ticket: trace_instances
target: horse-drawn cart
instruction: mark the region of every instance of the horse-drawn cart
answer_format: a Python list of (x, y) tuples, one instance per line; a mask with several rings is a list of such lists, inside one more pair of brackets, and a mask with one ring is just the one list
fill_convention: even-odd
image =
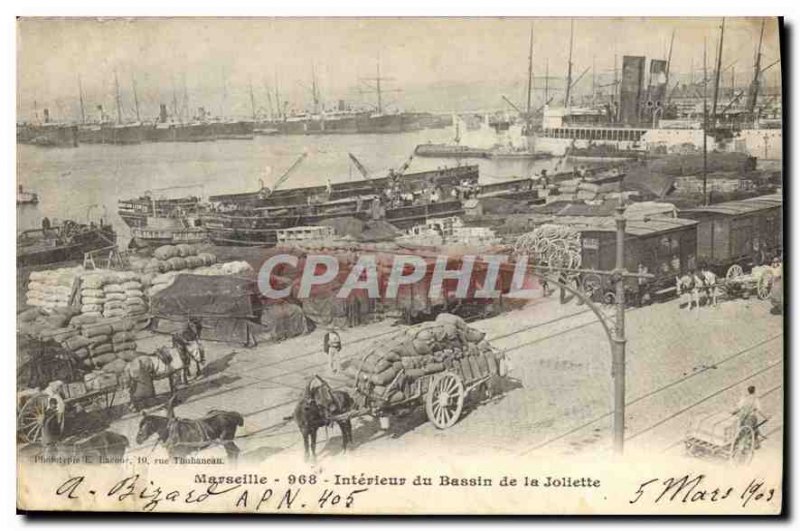
[(352, 380), (356, 407), (346, 415), (351, 418), (367, 415), (383, 419), (423, 405), (428, 419), (439, 429), (449, 428), (458, 421), (463, 411), (465, 400), (470, 392), (479, 390), (484, 398), (493, 395), (494, 380), (506, 376), (508, 366), (504, 353), (496, 349), (483, 340), (484, 334), (467, 326), (460, 318), (441, 313), (436, 323), (425, 323), (407, 330), (396, 338), (370, 349), (345, 370)]
[(38, 442), (41, 438), (44, 418), (51, 399), (55, 399), (58, 405), (58, 410), (62, 431), (65, 424), (71, 424), (83, 413), (94, 411), (109, 411), (113, 406), (120, 387), (116, 381), (111, 385), (107, 384), (95, 389), (87, 389), (86, 384), (82, 382), (77, 382), (64, 385), (57, 388), (48, 388), (43, 391), (33, 391), (18, 393), (17, 416), (17, 438), (19, 442), (24, 443)]
[(728, 299), (743, 298), (749, 298), (753, 293), (761, 300), (766, 300), (771, 293), (774, 276), (769, 266), (757, 266), (753, 268), (749, 274), (745, 274), (743, 268), (737, 264), (730, 266), (726, 274), (725, 278), (720, 284)]
[(711, 415), (699, 417), (694, 419), (687, 433), (684, 441), (687, 452), (693, 457), (710, 456), (731, 461), (741, 465), (751, 462), (756, 446), (756, 439), (757, 435), (754, 427), (740, 423), (739, 417), (726, 412), (720, 412)]

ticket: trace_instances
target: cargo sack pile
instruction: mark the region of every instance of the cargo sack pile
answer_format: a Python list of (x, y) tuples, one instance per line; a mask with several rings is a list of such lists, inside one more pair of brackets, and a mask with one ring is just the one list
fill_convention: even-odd
[(81, 266), (42, 271), (30, 272), (26, 295), (26, 302), (27, 306), (39, 307), (47, 309), (62, 308), (69, 306), (76, 279), (83, 271)]
[(148, 309), (140, 274), (129, 271), (120, 272), (112, 271), (106, 272), (94, 272), (83, 275), (81, 282), (80, 301), (82, 314), (94, 317), (116, 318), (146, 314)]
[(485, 340), (485, 333), (471, 327), (460, 317), (444, 313), (438, 315), (436, 321), (424, 323), (409, 328), (387, 340), (378, 341), (354, 357), (346, 364), (344, 371), (358, 395), (387, 403), (397, 403), (414, 396), (413, 384), (421, 377), (448, 370), (460, 375), (464, 382), (471, 382), (488, 376), (505, 374), (504, 355)]

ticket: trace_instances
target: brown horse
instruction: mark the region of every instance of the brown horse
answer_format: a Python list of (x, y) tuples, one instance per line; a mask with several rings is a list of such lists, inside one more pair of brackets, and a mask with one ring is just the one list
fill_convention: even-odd
[(293, 417), (303, 437), (305, 459), (316, 460), (316, 437), (318, 429), (336, 422), (340, 428), (342, 435), (343, 452), (346, 452), (348, 443), (352, 443), (352, 426), (349, 418), (335, 418), (346, 413), (353, 407), (353, 400), (346, 392), (332, 389), (327, 382), (320, 377), (315, 375), (308, 381), (302, 397), (294, 409)]
[(179, 457), (186, 457), (206, 448), (216, 445), (221, 445), (225, 448), (228, 458), (235, 462), (240, 451), (234, 440), (235, 434), (239, 426), (243, 426), (244, 420), (241, 414), (232, 411), (210, 410), (202, 419), (187, 419), (175, 417), (174, 413), (175, 395), (167, 403), (167, 417), (152, 415), (143, 412), (136, 438), (136, 442), (140, 445), (156, 433), (159, 441), (166, 449), (170, 458)]

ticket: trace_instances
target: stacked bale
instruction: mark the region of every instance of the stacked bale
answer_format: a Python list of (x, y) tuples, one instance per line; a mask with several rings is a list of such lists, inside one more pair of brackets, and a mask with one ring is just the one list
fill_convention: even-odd
[(26, 305), (48, 309), (63, 308), (70, 305), (75, 280), (82, 271), (82, 267), (70, 267), (51, 270), (31, 272), (26, 293)]
[(81, 291), (81, 314), (91, 317), (117, 318), (134, 315), (141, 315), (147, 313), (147, 304), (145, 299), (143, 283), (140, 274), (128, 271), (123, 272), (108, 271), (104, 272), (94, 272), (83, 276)]
[(99, 319), (94, 322), (79, 325), (80, 334), (63, 343), (64, 347), (72, 351), (83, 364), (85, 369), (117, 374), (122, 373), (127, 363), (137, 357), (135, 331), (138, 327), (138, 320), (127, 318), (125, 319)]
[(76, 313), (76, 310), (70, 307), (64, 308), (57, 308), (49, 311), (39, 307), (35, 307), (18, 314), (17, 323), (18, 332), (32, 338), (42, 340), (52, 339), (58, 341), (66, 339), (78, 333), (67, 325)]
[(154, 275), (175, 271), (188, 271), (197, 268), (211, 265), (216, 263), (216, 257), (210, 253), (200, 253), (196, 247), (188, 244), (180, 244), (176, 245), (166, 245), (156, 248), (151, 259), (138, 259), (131, 262), (132, 269), (146, 275)]
[(461, 318), (448, 314), (440, 314), (434, 322), (425, 323), (409, 328), (386, 341), (376, 342), (355, 358), (344, 370), (352, 386), (360, 394), (375, 399), (392, 403), (411, 398), (415, 390), (413, 385), (420, 377), (448, 370), (460, 375), (466, 383), (486, 376), (504, 374), (503, 354), (492, 347), (484, 338), (484, 333), (467, 325)]

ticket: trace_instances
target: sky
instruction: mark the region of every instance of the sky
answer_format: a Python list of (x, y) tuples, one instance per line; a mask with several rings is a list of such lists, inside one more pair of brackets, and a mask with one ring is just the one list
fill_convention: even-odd
[[(115, 115), (115, 73), (118, 80), (124, 117), (133, 117), (133, 80), (143, 116), (154, 117), (160, 101), (170, 105), (174, 94), (182, 105), (185, 85), (190, 109), (203, 106), (214, 114), (246, 116), (251, 113), (250, 85), (257, 107), (266, 108), (266, 95), (278, 87), (281, 100), (298, 109), (311, 106), (312, 69), (326, 105), (339, 99), (375, 104), (374, 80), (379, 63), (388, 108), (411, 110), (461, 111), (502, 107), (501, 93), (521, 105), (525, 96), (530, 32), (532, 26), (535, 87), (543, 87), (545, 70), (551, 75), (550, 88), (563, 87), (569, 54), (570, 24), (574, 24), (573, 79), (590, 68), (575, 88), (578, 93), (590, 90), (593, 64), (598, 84), (611, 80), (615, 59), (627, 54), (666, 59), (673, 30), (672, 72), (688, 72), (693, 64), (698, 79), (702, 73), (703, 45), (707, 41), (709, 70), (713, 69), (721, 19), (615, 18), (536, 19), (514, 18), (261, 18), (35, 19), (27, 18), (18, 20), (18, 118), (31, 118), (35, 109), (48, 108), (57, 121), (79, 118), (79, 77), (87, 112), (101, 103), (109, 114)], [(722, 67), (730, 78), (732, 68), (737, 84), (744, 86), (751, 78), (761, 19), (730, 18), (726, 20)], [(763, 46), (763, 67), (780, 58), (776, 18), (767, 20)], [(767, 80), (774, 84), (781, 70), (779, 64), (768, 71)], [(542, 90), (534, 90), (534, 103), (543, 100)]]

